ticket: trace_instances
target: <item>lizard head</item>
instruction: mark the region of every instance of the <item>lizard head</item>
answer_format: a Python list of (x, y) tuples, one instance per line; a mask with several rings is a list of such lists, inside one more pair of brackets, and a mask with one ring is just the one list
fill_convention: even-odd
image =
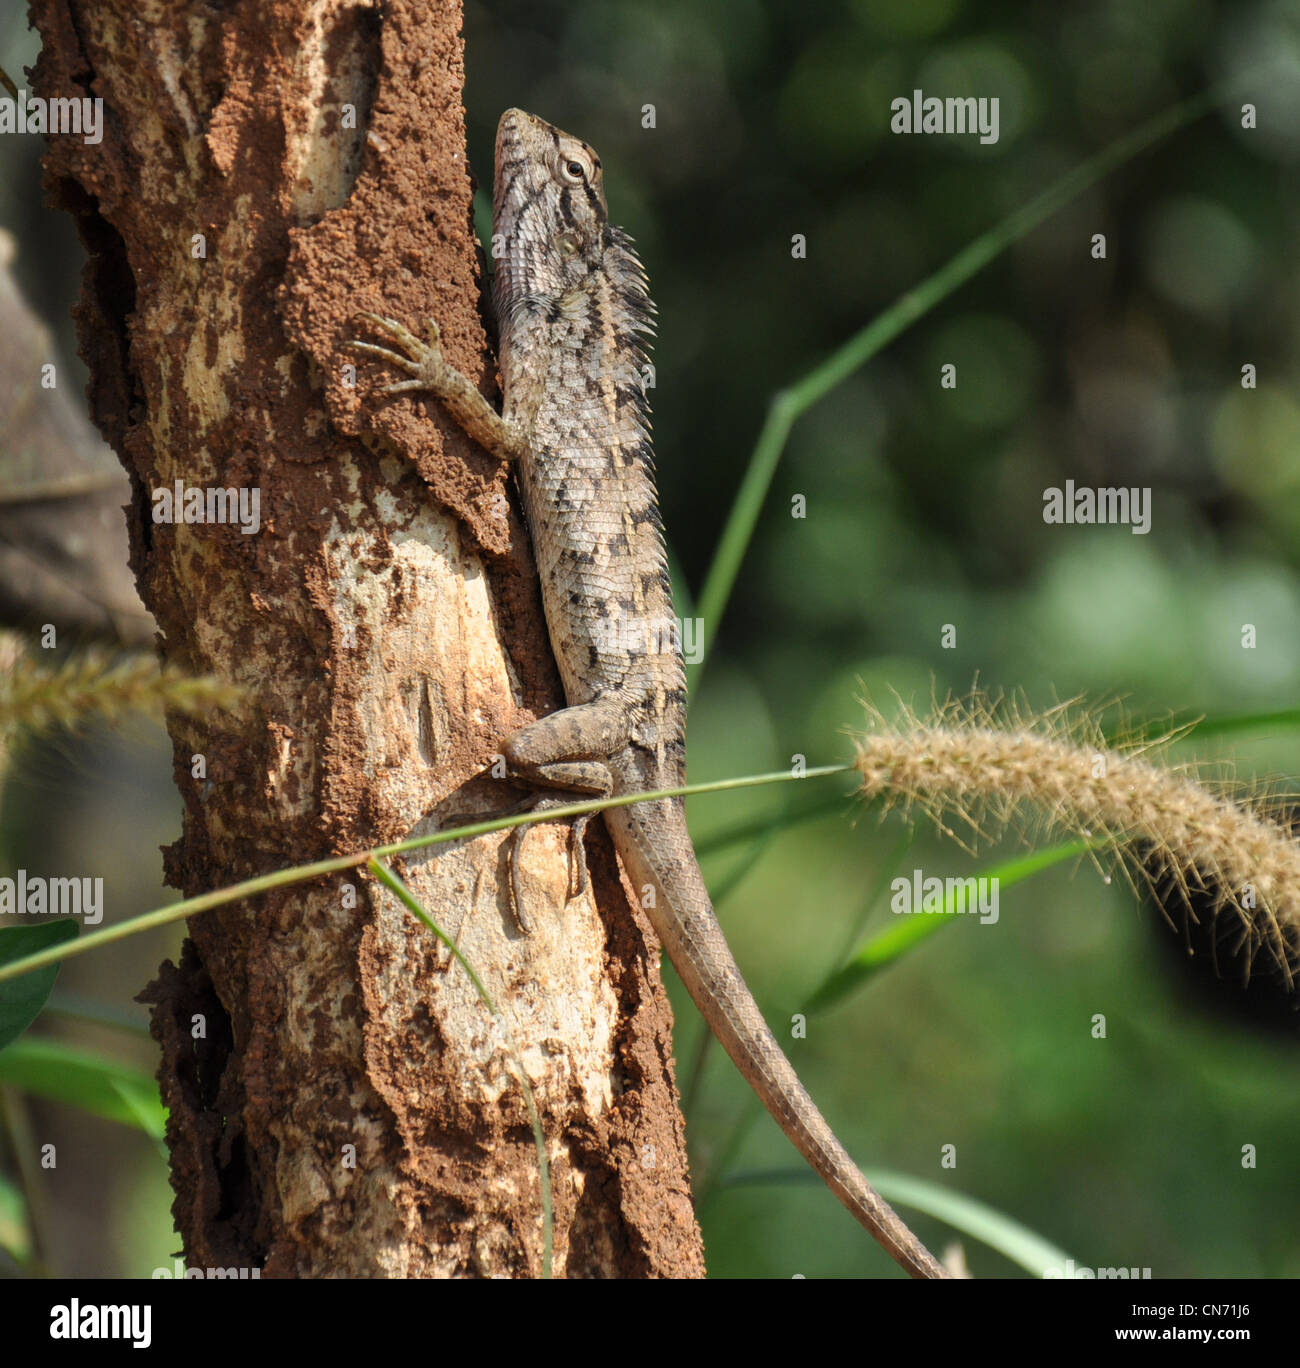
[(602, 264), (607, 240), (608, 218), (600, 159), (590, 145), (519, 109), (509, 109), (500, 118), (496, 140), (494, 248), (498, 313), (504, 316), (530, 300), (553, 299), (580, 285)]

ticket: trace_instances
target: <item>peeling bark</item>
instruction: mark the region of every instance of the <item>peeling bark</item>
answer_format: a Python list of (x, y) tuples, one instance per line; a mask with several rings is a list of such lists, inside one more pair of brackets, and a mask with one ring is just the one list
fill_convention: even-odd
[[(463, 127), (459, 10), (398, 1), (378, 10), (336, 0), (138, 5), (137, 0), (37, 0), (32, 9), (46, 45), (31, 82), (34, 94), (104, 98), (103, 143), (52, 137), (45, 178), (51, 198), (76, 216), (89, 256), (77, 318), (94, 419), (129, 472), (131, 563), (167, 662), (246, 685), (255, 701), (243, 721), (169, 719), (185, 824), (165, 859), (167, 881), (191, 894), (291, 864), (391, 841), (471, 811), (499, 811), (519, 796), (480, 777), (509, 732), (560, 703), (527, 543), (504, 469), (467, 442), (427, 400), (363, 402), (340, 346), (366, 307), (409, 321), (436, 315), (449, 359), (491, 389)], [(180, 1229), (188, 1264), (259, 1267), (265, 1276), (535, 1275), (542, 1269), (538, 1166), (526, 1112), (499, 1032), (448, 953), (375, 884), (357, 877), (287, 890), (194, 919), (184, 955), (151, 986)], [(702, 1267), (671, 1068), (671, 1026), (652, 933), (628, 896), (606, 836), (591, 828), (592, 895), (566, 899), (565, 832), (535, 828), (524, 849), (537, 932), (521, 936), (508, 905), (504, 838), (491, 835), (401, 866), (414, 891), (486, 980), (520, 1048), (543, 1115), (556, 1201), (556, 1273), (572, 1276), (698, 1275)], [(261, 527), (153, 522), (153, 490), (183, 486), (257, 489)]]

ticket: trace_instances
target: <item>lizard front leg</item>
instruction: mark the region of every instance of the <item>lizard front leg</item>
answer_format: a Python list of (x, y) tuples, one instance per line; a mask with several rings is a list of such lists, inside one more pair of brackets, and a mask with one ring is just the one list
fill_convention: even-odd
[(471, 381), (443, 358), (440, 345), (440, 331), (435, 320), (426, 320), (426, 341), (422, 341), (397, 321), (367, 311), (358, 315), (387, 336), (399, 350), (351, 339), (344, 344), (348, 349), (377, 357), (406, 372), (412, 378), (385, 386), (382, 391), (385, 395), (425, 390), (439, 398), (467, 434), (486, 450), (501, 459), (518, 459), (528, 449), (527, 437), (521, 427), (502, 418), (483, 397)]
[[(629, 738), (629, 717), (620, 699), (604, 697), (560, 710), (515, 732), (505, 743), (503, 752), (510, 777), (540, 788), (564, 790), (567, 794), (603, 798), (613, 791), (613, 776), (607, 761), (625, 748)], [(588, 876), (583, 838), (590, 814), (571, 819), (569, 894), (575, 896), (587, 888)], [(532, 929), (522, 896), (519, 862), (523, 831), (521, 827), (513, 844), (510, 863), (511, 890), (517, 919), (524, 932)], [(535, 807), (560, 806), (571, 799), (542, 796)]]

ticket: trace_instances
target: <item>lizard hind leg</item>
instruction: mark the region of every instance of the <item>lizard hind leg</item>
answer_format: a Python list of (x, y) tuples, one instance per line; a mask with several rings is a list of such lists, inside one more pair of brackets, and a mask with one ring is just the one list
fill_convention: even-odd
[[(628, 729), (627, 713), (616, 699), (602, 698), (555, 712), (513, 734), (504, 745), (504, 756), (512, 779), (557, 792), (538, 795), (534, 810), (560, 806), (585, 797), (605, 797), (613, 791), (613, 775), (606, 761), (627, 745)], [(591, 814), (570, 819), (569, 896), (579, 896), (589, 884), (583, 836)], [(517, 829), (510, 856), (511, 888), (517, 919), (522, 929), (529, 929), (519, 865), (524, 828)]]

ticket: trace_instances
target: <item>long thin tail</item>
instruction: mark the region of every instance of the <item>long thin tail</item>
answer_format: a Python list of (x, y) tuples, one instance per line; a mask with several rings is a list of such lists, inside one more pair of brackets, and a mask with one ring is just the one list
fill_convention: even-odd
[(821, 1115), (771, 1033), (741, 975), (717, 921), (693, 851), (680, 800), (661, 800), (605, 811), (605, 818), (635, 889), (654, 887), (654, 907), (646, 906), (647, 914), (685, 985), (723, 1047), (791, 1141), (844, 1204), (900, 1266), (916, 1278), (943, 1278), (949, 1276), (889, 1205), (874, 1191)]

